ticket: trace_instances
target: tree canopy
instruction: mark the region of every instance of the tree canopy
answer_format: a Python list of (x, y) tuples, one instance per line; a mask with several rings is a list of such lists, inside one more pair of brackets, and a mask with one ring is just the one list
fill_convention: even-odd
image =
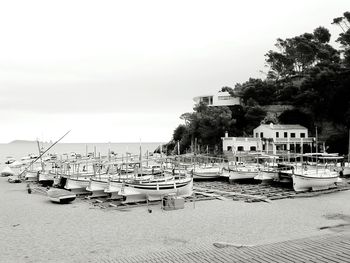
[(278, 119), (279, 123), (294, 124), (300, 124), (307, 127), (311, 130), (316, 126), (320, 126), (324, 123), (332, 124), (337, 134), (322, 134), (333, 151), (344, 152), (344, 147), (340, 147), (341, 143), (347, 136), (350, 125), (350, 12), (344, 12), (342, 16), (334, 18), (332, 24), (338, 26), (341, 31), (336, 41), (341, 44), (340, 48), (336, 49), (330, 45), (331, 34), (327, 28), (320, 26), (309, 32), (293, 37), (284, 39), (278, 38), (274, 49), (269, 50), (265, 55), (265, 60), (268, 71), (265, 79), (251, 78), (245, 82), (236, 84), (234, 88), (223, 86), (220, 90), (228, 92), (233, 96), (240, 96), (242, 104), (226, 107), (211, 107), (204, 104), (195, 105), (193, 112), (183, 114), (181, 118), (186, 122), (178, 126), (174, 131), (172, 145), (176, 141), (180, 142), (182, 152), (190, 148), (195, 139), (199, 145), (213, 149), (220, 148), (221, 139), (227, 130), (231, 136), (246, 136), (252, 134), (252, 130), (265, 120), (270, 120), (265, 109), (270, 105), (289, 105), (295, 108), (286, 110), (279, 115)]

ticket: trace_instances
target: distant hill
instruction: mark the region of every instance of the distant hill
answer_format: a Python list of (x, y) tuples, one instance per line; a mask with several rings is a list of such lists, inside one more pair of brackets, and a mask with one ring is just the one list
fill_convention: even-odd
[(8, 143), (9, 144), (16, 144), (31, 143), (36, 143), (36, 141), (24, 140), (15, 140)]

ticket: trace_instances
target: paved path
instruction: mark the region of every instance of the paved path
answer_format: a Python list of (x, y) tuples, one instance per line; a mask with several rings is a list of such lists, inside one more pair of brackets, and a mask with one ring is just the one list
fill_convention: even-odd
[(282, 242), (251, 247), (243, 247), (239, 248), (231, 246), (227, 246), (222, 248), (215, 247), (215, 245), (192, 248), (177, 249), (170, 251), (166, 251), (157, 253), (153, 253), (146, 255), (120, 259), (104, 259), (100, 258), (98, 262), (108, 262), (112, 263), (116, 262), (125, 263), (148, 262), (146, 263), (161, 262), (203, 262), (207, 263), (211, 262), (216, 263), (232, 262), (267, 263), (276, 263), (323, 262), (339, 263), (344, 262), (350, 262), (350, 232), (344, 233), (331, 234)]

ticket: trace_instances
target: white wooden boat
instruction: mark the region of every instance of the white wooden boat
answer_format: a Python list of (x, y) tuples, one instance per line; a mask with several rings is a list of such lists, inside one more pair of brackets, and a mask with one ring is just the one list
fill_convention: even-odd
[(191, 196), (193, 192), (193, 178), (186, 177), (188, 178), (181, 178), (163, 181), (164, 182), (148, 182), (138, 183), (133, 181), (129, 182), (124, 182), (119, 193), (124, 199), (124, 203), (136, 202), (150, 200), (148, 201), (161, 200), (164, 195), (173, 194), (177, 196)]
[(107, 186), (104, 190), (105, 193), (109, 194), (111, 199), (121, 199), (122, 197), (123, 196), (119, 195), (119, 191), (121, 190), (123, 183), (120, 179), (110, 179), (108, 182)]
[(49, 198), (52, 202), (59, 203), (63, 204), (72, 202), (73, 201), (76, 199), (76, 194), (69, 191), (62, 189), (52, 188), (47, 191), (47, 194)]
[(23, 166), (24, 164), (22, 162), (16, 161), (8, 165), (14, 173), (15, 176), (17, 176), (21, 174), (22, 174), (23, 170)]
[(342, 172), (344, 176), (349, 176), (350, 174), (350, 167), (349, 166), (345, 166), (345, 168), (344, 166)]
[(324, 190), (337, 187), (336, 183), (337, 184), (339, 180), (339, 173), (335, 171), (332, 171), (328, 169), (320, 169), (317, 171), (313, 169), (300, 173), (295, 173), (292, 175), (293, 181), (293, 187), (296, 192), (312, 190), (316, 191), (317, 190)]
[(258, 175), (253, 178), (256, 180), (261, 181), (261, 183), (268, 183), (272, 181), (275, 181), (279, 179), (279, 173), (280, 169), (278, 167), (277, 161), (280, 157), (273, 155), (261, 155), (256, 157), (259, 163), (259, 171)]
[(5, 177), (9, 176), (13, 176), (14, 174), (14, 173), (10, 167), (8, 166), (6, 166), (1, 172), (1, 176)]
[(5, 163), (6, 164), (10, 164), (16, 161), (13, 157), (7, 157)]
[(264, 170), (259, 171), (258, 175), (253, 178), (256, 180), (258, 180), (264, 182), (277, 180), (278, 179), (278, 175), (279, 171), (277, 170), (268, 170), (262, 169)]
[(143, 166), (141, 170), (141, 168), (137, 168), (137, 174), (140, 175), (152, 175), (161, 174), (162, 172), (162, 168), (158, 165), (155, 165), (151, 166)]
[(27, 170), (25, 173), (25, 177), (24, 175), (25, 181), (32, 182), (36, 182), (38, 181), (38, 177), (39, 171), (35, 170)]
[(195, 166), (192, 172), (194, 181), (195, 180), (200, 179), (205, 180), (212, 179), (216, 179), (220, 177), (221, 173), (221, 168), (218, 166)]
[(225, 167), (223, 170), (224, 177), (228, 177), (231, 184), (232, 183), (236, 181), (245, 180), (255, 179), (253, 178), (259, 175), (260, 167), (256, 164), (250, 164), (238, 163), (234, 166), (232, 166), (227, 169)]
[(54, 180), (56, 176), (57, 175), (49, 171), (39, 171), (38, 182), (43, 185), (52, 186), (54, 182)]
[(77, 177), (71, 178), (67, 178), (66, 183), (64, 187), (66, 189), (78, 194), (88, 193), (90, 192), (85, 189), (89, 186), (90, 181), (90, 177)]
[(94, 178), (90, 178), (90, 181), (87, 187), (86, 188), (87, 191), (91, 192), (91, 196), (89, 197), (100, 197), (107, 196), (108, 194), (105, 190), (108, 186), (109, 182), (108, 178), (100, 178), (102, 179)]

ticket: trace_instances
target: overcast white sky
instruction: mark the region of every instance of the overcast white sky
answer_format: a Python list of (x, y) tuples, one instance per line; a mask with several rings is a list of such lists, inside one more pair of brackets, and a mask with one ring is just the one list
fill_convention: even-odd
[(183, 0), (169, 1), (163, 0), (117, 1), (62, 0), (56, 1), (12, 0), (0, 1), (0, 142), (8, 142), (17, 139), (33, 139), (56, 140), (68, 130), (73, 129), (64, 142), (138, 142), (140, 138), (144, 141), (168, 141), (177, 125), (181, 123), (179, 117), (182, 113), (192, 111), (194, 96), (216, 92), (223, 86), (234, 87), (235, 83), (245, 81), (250, 77), (264, 77), (258, 72), (264, 69), (264, 53), (273, 48), (277, 38), (291, 37), (308, 32), (321, 25), (331, 30), (334, 39), (340, 30), (331, 24), (333, 18), (342, 15), (344, 11), (350, 11), (349, 0), (301, 0), (287, 1), (275, 0), (227, 1)]

